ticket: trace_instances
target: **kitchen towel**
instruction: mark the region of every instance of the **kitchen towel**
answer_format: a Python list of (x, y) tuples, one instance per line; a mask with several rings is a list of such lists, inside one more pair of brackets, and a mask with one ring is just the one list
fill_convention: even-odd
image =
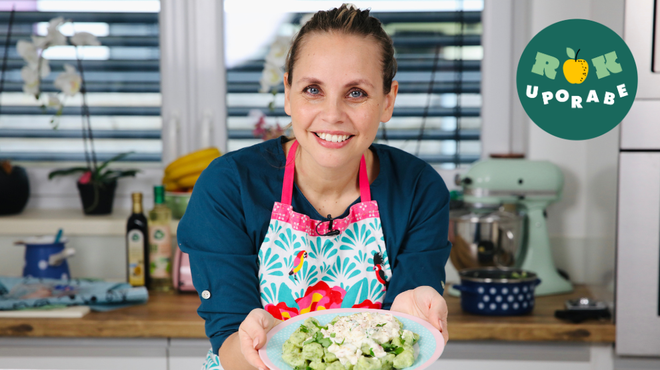
[(98, 281), (92, 281), (81, 279), (62, 280), (56, 279), (24, 277), (0, 277), (0, 310), (12, 310), (42, 307), (48, 305), (86, 305), (96, 311), (106, 311), (136, 304), (145, 303), (148, 299), (147, 289), (143, 287), (133, 287), (127, 283), (121, 283)]

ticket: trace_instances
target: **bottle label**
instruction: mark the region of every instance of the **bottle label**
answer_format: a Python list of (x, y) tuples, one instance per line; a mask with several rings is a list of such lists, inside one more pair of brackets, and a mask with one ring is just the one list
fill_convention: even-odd
[(144, 239), (145, 237), (140, 230), (135, 229), (128, 232), (127, 237), (128, 276), (129, 283), (133, 286), (145, 286), (145, 268), (144, 245)]
[(150, 272), (152, 278), (171, 278), (171, 268), (172, 252), (171, 237), (169, 227), (157, 225), (155, 226), (149, 226), (150, 242)]

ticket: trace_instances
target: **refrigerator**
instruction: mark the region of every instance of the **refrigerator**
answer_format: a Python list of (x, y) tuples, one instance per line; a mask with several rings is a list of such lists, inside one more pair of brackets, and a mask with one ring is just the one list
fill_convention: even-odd
[(637, 65), (639, 85), (634, 104), (621, 124), (619, 160), (617, 213), (616, 290), (615, 320), (616, 328), (615, 354), (622, 356), (660, 357), (660, 0), (626, 0), (624, 18), (624, 39), (632, 52)]

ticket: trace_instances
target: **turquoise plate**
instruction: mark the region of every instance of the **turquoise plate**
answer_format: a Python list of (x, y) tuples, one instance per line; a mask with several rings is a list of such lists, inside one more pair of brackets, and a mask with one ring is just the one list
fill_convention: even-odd
[(300, 325), (306, 318), (315, 317), (324, 326), (337, 316), (345, 316), (360, 312), (371, 312), (385, 314), (391, 314), (398, 318), (403, 324), (404, 328), (420, 335), (420, 339), (415, 346), (418, 355), (414, 364), (405, 370), (420, 369), (428, 367), (438, 359), (444, 350), (444, 339), (439, 331), (426, 321), (410, 315), (394, 311), (371, 309), (333, 309), (326, 311), (318, 311), (296, 316), (276, 326), (268, 333), (266, 345), (259, 350), (260, 357), (271, 370), (293, 370), (293, 368), (282, 360), (282, 345)]

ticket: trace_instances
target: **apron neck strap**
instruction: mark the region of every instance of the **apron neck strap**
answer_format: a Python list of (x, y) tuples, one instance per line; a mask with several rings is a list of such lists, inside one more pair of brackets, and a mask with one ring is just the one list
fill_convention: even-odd
[[(297, 140), (295, 140), (292, 145), (287, 156), (283, 184), (281, 202), (282, 204), (291, 205), (295, 170), (295, 156), (298, 146)], [(361, 202), (367, 202), (371, 201), (371, 196), (370, 189), (366, 167), (366, 161), (363, 154), (360, 163), (359, 174), (359, 178)]]

